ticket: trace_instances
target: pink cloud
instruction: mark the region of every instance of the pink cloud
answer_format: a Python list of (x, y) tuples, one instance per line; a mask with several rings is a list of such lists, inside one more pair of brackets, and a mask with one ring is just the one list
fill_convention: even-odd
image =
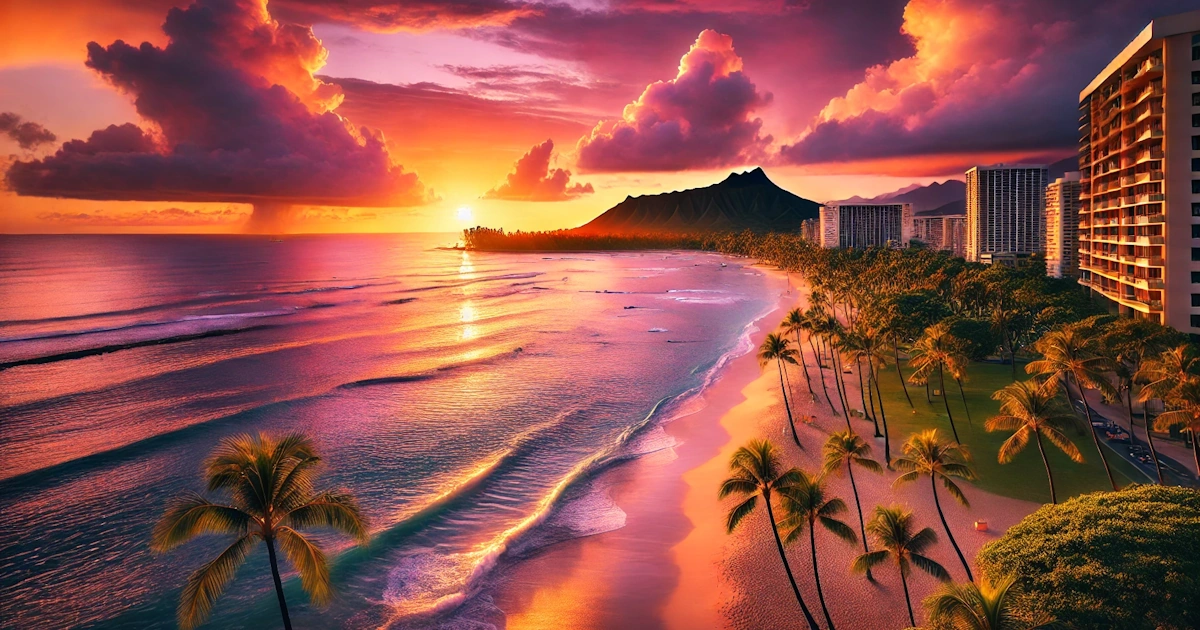
[(21, 117), (14, 113), (5, 112), (0, 114), (0, 132), (16, 143), (22, 149), (29, 151), (35, 150), (42, 145), (54, 142), (57, 138), (53, 133), (40, 124), (28, 121), (22, 121)]
[(105, 200), (235, 202), (254, 203), (265, 227), (289, 205), (405, 206), (423, 203), (431, 197), (416, 175), (393, 163), (381, 133), (353, 125), (333, 112), (342, 102), (341, 89), (312, 75), (324, 65), (326, 52), (309, 28), (279, 23), (268, 14), (264, 0), (200, 0), (186, 9), (171, 9), (162, 28), (170, 41), (163, 49), (147, 43), (135, 48), (120, 40), (107, 47), (89, 43), (87, 64), (132, 98), (145, 127), (127, 124), (95, 131), (88, 140), (72, 140), (47, 159), (15, 162), (6, 173), (9, 188), (23, 195)]
[(571, 172), (560, 168), (550, 168), (554, 143), (549, 139), (535, 146), (516, 162), (514, 170), (506, 176), (506, 181), (484, 194), (484, 198), (531, 201), (561, 201), (595, 192), (591, 184), (570, 183)]
[(734, 51), (731, 37), (705, 29), (681, 60), (676, 78), (650, 84), (636, 101), (626, 106), (621, 120), (601, 122), (578, 143), (580, 169), (596, 172), (683, 170), (745, 164), (758, 161), (772, 138), (761, 134), (762, 121), (752, 115), (771, 101), (771, 93), (760, 93), (742, 70), (742, 60)]
[(40, 221), (59, 224), (70, 225), (122, 227), (141, 227), (162, 226), (183, 227), (235, 225), (248, 219), (248, 214), (233, 208), (211, 211), (194, 210), (175, 207), (137, 212), (120, 212), (112, 213), (103, 211), (68, 213), (57, 212), (41, 213), (37, 217)]

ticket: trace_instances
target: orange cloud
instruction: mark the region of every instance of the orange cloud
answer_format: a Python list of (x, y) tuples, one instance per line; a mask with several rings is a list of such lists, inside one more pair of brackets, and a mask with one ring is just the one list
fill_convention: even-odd
[(595, 193), (591, 184), (570, 183), (571, 172), (560, 168), (549, 168), (553, 150), (553, 141), (549, 139), (535, 146), (516, 162), (513, 172), (508, 174), (505, 182), (485, 193), (483, 198), (494, 199), (532, 201), (564, 201), (581, 195)]

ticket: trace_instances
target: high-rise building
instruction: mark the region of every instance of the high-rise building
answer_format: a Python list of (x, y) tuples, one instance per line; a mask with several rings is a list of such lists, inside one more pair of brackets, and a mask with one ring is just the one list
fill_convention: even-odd
[(875, 246), (905, 247), (912, 238), (912, 205), (907, 203), (887, 204), (850, 204), (831, 203), (821, 206), (819, 233), (821, 246), (832, 248), (863, 248)]
[(912, 238), (924, 242), (929, 249), (951, 252), (954, 256), (963, 257), (965, 253), (965, 235), (966, 215), (924, 215), (916, 214), (913, 220)]
[(1044, 251), (1044, 193), (1048, 177), (1047, 167), (1042, 165), (997, 165), (974, 167), (966, 172), (966, 260), (977, 262), (991, 260), (994, 254), (1009, 254), (1021, 256)]
[(1080, 172), (1069, 172), (1048, 185), (1045, 191), (1045, 215), (1046, 219), (1045, 234), (1046, 243), (1045, 260), (1048, 275), (1058, 278), (1078, 276), (1078, 261), (1077, 226), (1079, 218)]
[(1119, 312), (1156, 321), (1195, 335), (1200, 333), (1200, 88), (1200, 10), (1153, 20), (1080, 94), (1080, 141), (1081, 203), (1079, 225), (1079, 282), (1112, 301)]

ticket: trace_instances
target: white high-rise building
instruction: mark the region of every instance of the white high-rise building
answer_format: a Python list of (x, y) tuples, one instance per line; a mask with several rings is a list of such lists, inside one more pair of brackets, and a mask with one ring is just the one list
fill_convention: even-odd
[(911, 204), (850, 204), (830, 203), (822, 206), (820, 210), (819, 239), (824, 248), (906, 247), (912, 238), (913, 216)]
[(1048, 177), (1047, 167), (1043, 165), (997, 165), (974, 167), (966, 172), (966, 260), (977, 262), (994, 260), (999, 253), (1006, 257), (1021, 256), (1044, 251), (1045, 207), (1044, 193)]
[(1080, 172), (1069, 172), (1048, 185), (1045, 191), (1046, 243), (1045, 258), (1047, 275), (1058, 278), (1078, 276), (1078, 255), (1077, 234), (1080, 188)]

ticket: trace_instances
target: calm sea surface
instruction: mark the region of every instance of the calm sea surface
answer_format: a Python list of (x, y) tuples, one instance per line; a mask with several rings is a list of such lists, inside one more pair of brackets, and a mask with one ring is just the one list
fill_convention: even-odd
[[(296, 627), (485, 626), (503, 614), (489, 605), (488, 585), (513, 564), (556, 541), (618, 528), (625, 515), (605, 497), (603, 470), (623, 460), (672, 445), (660, 425), (708, 382), (730, 354), (746, 350), (746, 329), (784, 287), (744, 261), (695, 252), (560, 254), (476, 254), (437, 248), (454, 242), (454, 235), (294, 237), (74, 236), (0, 236), (0, 628), (174, 628), (174, 608), (186, 575), (224, 547), (221, 537), (205, 537), (163, 556), (148, 550), (148, 534), (170, 496), (202, 488), (200, 463), (220, 438), (243, 432), (300, 430), (314, 436), (328, 465), (321, 484), (355, 492), (372, 523), (372, 544), (361, 550), (326, 532), (316, 534), (331, 556), (338, 597), (327, 610), (312, 610), (289, 574), (287, 589)], [(217, 604), (210, 628), (275, 627), (279, 621), (264, 550), (259, 547)]]

